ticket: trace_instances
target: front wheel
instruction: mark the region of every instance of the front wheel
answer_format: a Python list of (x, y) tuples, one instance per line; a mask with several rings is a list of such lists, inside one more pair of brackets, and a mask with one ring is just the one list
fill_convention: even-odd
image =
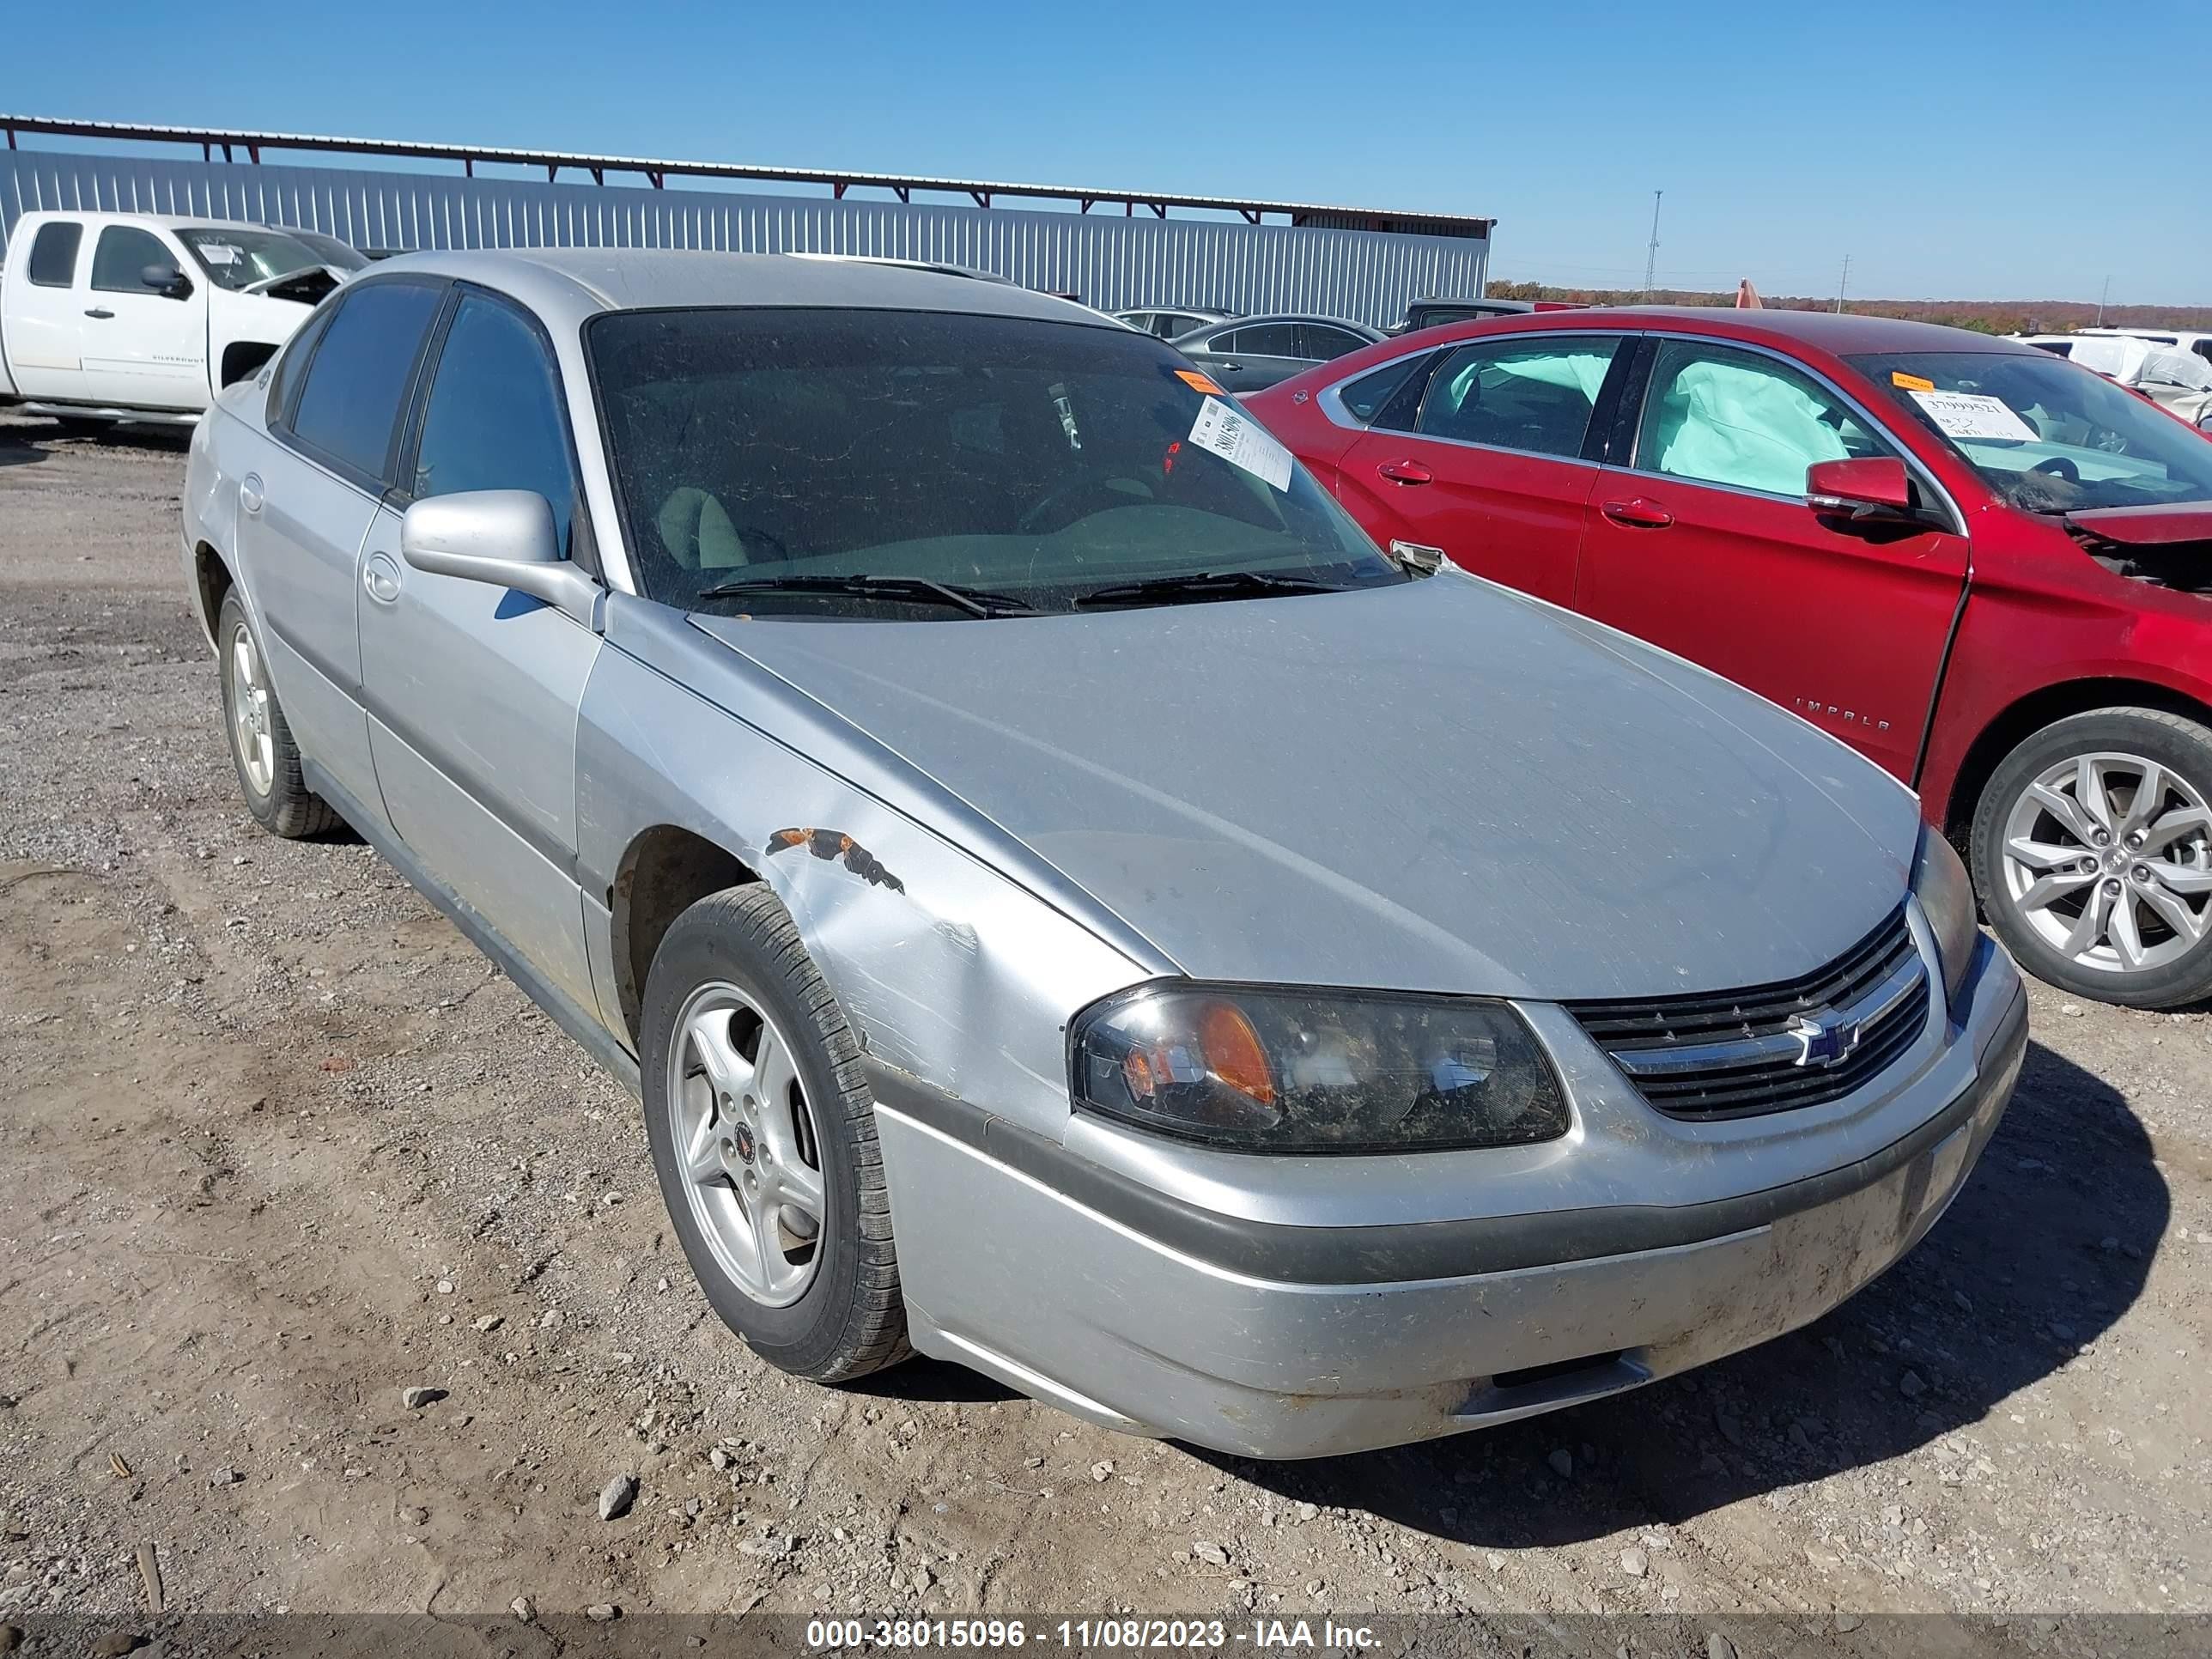
[(2169, 1008), (2212, 996), (2212, 729), (2192, 719), (2148, 708), (2112, 708), (2060, 720), (2023, 741), (1996, 769), (1978, 803), (1971, 840), (1976, 885), (1990, 925), (2026, 969), (2054, 985), (2088, 998), (2136, 1007)]
[(857, 1042), (782, 904), (765, 884), (729, 888), (692, 904), (671, 927), (654, 956), (646, 988), (641, 1055), (647, 1134), (663, 1198), (686, 1255), (714, 1311), (767, 1360), (792, 1373), (825, 1382), (863, 1376), (907, 1357), (905, 1316), (884, 1176)]

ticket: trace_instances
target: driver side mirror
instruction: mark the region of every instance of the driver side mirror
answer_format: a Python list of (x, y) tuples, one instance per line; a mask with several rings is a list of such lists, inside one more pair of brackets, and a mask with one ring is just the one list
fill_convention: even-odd
[(406, 564), (418, 571), (510, 589), (557, 608), (586, 627), (598, 628), (604, 589), (566, 557), (551, 507), (544, 495), (532, 490), (500, 489), (463, 492), (418, 501), (406, 509), (400, 529), (400, 552)]
[(1904, 462), (1894, 456), (1817, 462), (1807, 468), (1806, 502), (1818, 515), (1843, 517), (1857, 525), (1925, 526), (1934, 521), (1919, 500), (1918, 492)]
[(142, 286), (165, 297), (179, 300), (188, 298), (193, 290), (191, 283), (175, 264), (164, 261), (148, 264), (143, 267), (139, 276)]

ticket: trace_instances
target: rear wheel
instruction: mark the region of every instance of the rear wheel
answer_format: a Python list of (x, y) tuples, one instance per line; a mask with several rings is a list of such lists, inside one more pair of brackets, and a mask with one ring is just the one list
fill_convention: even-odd
[(306, 786), (301, 757), (268, 676), (250, 620), (234, 587), (225, 593), (216, 627), (225, 723), (241, 793), (252, 816), (269, 832), (289, 839), (327, 832), (340, 822), (337, 813)]
[(2212, 996), (2212, 730), (2195, 720), (2148, 708), (2113, 708), (2061, 720), (2025, 740), (1997, 767), (1979, 801), (1972, 836), (1976, 884), (1991, 926), (2023, 966), (2053, 984), (2089, 998), (2140, 1007), (2166, 1008)]
[(759, 1354), (786, 1370), (823, 1382), (860, 1376), (907, 1357), (904, 1307), (872, 1109), (853, 1033), (773, 890), (755, 884), (728, 889), (695, 903), (672, 924), (656, 952), (646, 986), (642, 1055), (648, 1138), (663, 1197), (681, 1243), (711, 1306)]

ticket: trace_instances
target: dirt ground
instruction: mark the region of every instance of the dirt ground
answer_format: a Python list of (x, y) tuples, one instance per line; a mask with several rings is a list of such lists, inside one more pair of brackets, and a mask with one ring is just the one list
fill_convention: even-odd
[[(180, 439), (63, 440), (30, 416), (0, 419), (0, 1620), (63, 1610), (132, 1617), (143, 1595), (134, 1552), (154, 1545), (173, 1609), (505, 1613), (518, 1595), (546, 1610), (1372, 1613), (2041, 1613), (2212, 1610), (2207, 1267), (2212, 1261), (2212, 1016), (2122, 1012), (2035, 988), (2026, 1080), (1969, 1189), (1927, 1243), (1884, 1280), (1816, 1326), (1712, 1368), (1598, 1405), (1438, 1444), (1323, 1463), (1261, 1466), (1097, 1431), (954, 1368), (921, 1362), (842, 1392), (793, 1382), (755, 1359), (709, 1316), (663, 1220), (635, 1106), (392, 872), (353, 839), (291, 844), (261, 835), (240, 806), (219, 723), (213, 661), (189, 617), (176, 548)], [(626, 1516), (599, 1518), (601, 1489), (625, 1473), (641, 1483)]]

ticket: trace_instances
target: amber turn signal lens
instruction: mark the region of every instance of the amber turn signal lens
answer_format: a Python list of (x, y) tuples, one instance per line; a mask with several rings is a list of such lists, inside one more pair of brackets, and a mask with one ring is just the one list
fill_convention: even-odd
[(1198, 1023), (1207, 1068), (1218, 1080), (1267, 1106), (1276, 1103), (1276, 1087), (1266, 1053), (1249, 1018), (1235, 1006), (1221, 1000), (1206, 1004)]

